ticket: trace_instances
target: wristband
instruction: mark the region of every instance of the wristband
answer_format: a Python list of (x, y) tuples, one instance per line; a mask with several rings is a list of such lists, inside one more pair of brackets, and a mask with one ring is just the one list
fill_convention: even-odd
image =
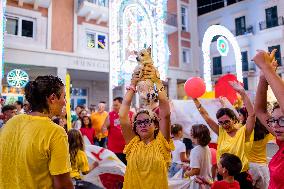
[(136, 87), (135, 87), (131, 85), (129, 86), (128, 87), (127, 85), (126, 90), (132, 90), (135, 94), (136, 92)]

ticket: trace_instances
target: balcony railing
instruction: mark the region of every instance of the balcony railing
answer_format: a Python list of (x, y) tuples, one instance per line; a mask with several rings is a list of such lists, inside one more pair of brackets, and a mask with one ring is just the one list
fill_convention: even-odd
[(108, 7), (109, 3), (109, 0), (78, 0), (78, 6), (79, 8), (84, 1), (85, 1), (95, 4), (99, 6)]
[(282, 16), (280, 16), (280, 17), (269, 20), (263, 21), (259, 23), (259, 26), (260, 30), (268, 29), (269, 28), (276, 27), (282, 25), (284, 25), (284, 17)]
[(236, 35), (234, 36), (238, 36), (250, 34), (254, 34), (254, 29), (252, 25), (248, 26), (247, 28), (241, 29), (237, 31), (238, 30), (234, 31), (233, 29), (232, 33)]
[(167, 12), (165, 12), (166, 16), (166, 24), (177, 27), (177, 15), (173, 13)]

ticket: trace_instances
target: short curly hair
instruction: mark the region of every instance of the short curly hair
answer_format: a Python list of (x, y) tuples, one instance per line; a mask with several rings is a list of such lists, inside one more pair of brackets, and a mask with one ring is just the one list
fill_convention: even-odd
[(197, 139), (198, 144), (202, 146), (206, 146), (210, 143), (211, 139), (209, 129), (203, 124), (196, 124), (194, 125), (193, 125), (191, 130), (191, 134), (193, 138)]
[(50, 75), (46, 75), (48, 76), (39, 76), (33, 81), (28, 82), (28, 83), (25, 87), (25, 97), (28, 102), (29, 102), (32, 111), (37, 111), (41, 112), (45, 111), (49, 112), (49, 107), (47, 102), (47, 98), (51, 96), (49, 95), (55, 94), (59, 99), (61, 95), (61, 89), (64, 85), (61, 79), (58, 77)]
[(155, 139), (157, 135), (158, 135), (159, 131), (159, 119), (156, 113), (150, 110), (146, 109), (143, 109), (138, 112), (137, 113), (134, 117), (133, 126), (133, 130), (136, 135), (140, 137), (137, 131), (137, 127), (136, 122), (138, 115), (142, 114), (146, 114), (149, 115), (150, 118), (158, 129), (154, 131), (154, 135)]

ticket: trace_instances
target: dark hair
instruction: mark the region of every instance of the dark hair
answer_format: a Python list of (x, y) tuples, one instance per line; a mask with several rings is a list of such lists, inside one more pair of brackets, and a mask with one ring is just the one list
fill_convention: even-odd
[(198, 144), (202, 146), (205, 146), (209, 144), (211, 140), (210, 133), (210, 132), (206, 125), (202, 124), (196, 124), (194, 125), (193, 125), (191, 130), (191, 134), (193, 138), (197, 139)]
[(171, 134), (173, 135), (177, 135), (179, 132), (180, 131), (184, 130), (183, 129), (183, 127), (179, 124), (173, 124), (171, 127)]
[(84, 150), (84, 143), (83, 138), (80, 131), (79, 131), (75, 129), (72, 129), (67, 132), (68, 138), (69, 147), (70, 159), (71, 165), (75, 165), (76, 163), (76, 156), (79, 150), (85, 151)]
[(16, 104), (21, 106), (22, 109), (23, 107), (23, 102), (21, 101), (15, 101)]
[(49, 106), (47, 102), (47, 98), (54, 94), (59, 98), (60, 98), (61, 94), (61, 89), (64, 85), (60, 78), (55, 76), (49, 75), (47, 76), (39, 76), (33, 81), (28, 82), (28, 83), (25, 87), (25, 96), (31, 107), (32, 112), (33, 111), (37, 111), (41, 112), (45, 111), (49, 112)]
[(235, 123), (239, 121), (233, 110), (232, 110), (229, 108), (221, 108), (217, 111), (216, 116), (217, 120), (218, 119), (223, 116), (226, 115), (235, 122)]
[(75, 109), (79, 108), (84, 109), (86, 108), (82, 105), (77, 105)]
[(272, 112), (276, 109), (280, 108), (280, 106), (278, 102), (275, 102), (273, 105)]
[(103, 101), (98, 102), (100, 103), (107, 104), (105, 103), (107, 102)]
[(137, 131), (137, 127), (136, 122), (138, 115), (142, 114), (146, 114), (150, 116), (150, 118), (158, 129), (154, 131), (154, 137), (155, 139), (159, 132), (159, 119), (156, 113), (148, 110), (146, 109), (142, 109), (144, 110), (140, 110), (139, 113), (138, 111), (134, 118), (133, 127), (134, 133), (140, 137)]
[(123, 98), (121, 97), (117, 97), (112, 100), (114, 101), (119, 101), (120, 104), (122, 104)]
[(243, 115), (244, 119), (241, 124), (245, 125), (248, 117), (248, 113), (246, 108), (244, 107), (239, 109), (238, 108), (238, 113)]
[[(91, 119), (89, 116), (83, 116), (82, 120), (81, 118), (81, 124), (82, 122), (81, 127), (84, 128), (92, 128), (92, 124)], [(88, 123), (87, 127), (85, 126), (84, 121), (83, 121), (85, 117), (87, 117), (89, 121), (89, 125)]]
[(186, 147), (186, 151), (189, 151), (194, 148), (192, 142), (192, 140), (188, 138), (183, 138), (183, 143), (184, 143)]
[(266, 128), (257, 117), (256, 119), (254, 131), (254, 141), (258, 141), (264, 139), (267, 134), (269, 134), (269, 132)]
[(5, 111), (13, 110), (17, 109), (16, 106), (12, 105), (5, 105), (4, 107), (3, 105), (2, 112), (3, 113), (7, 112)]
[(234, 176), (241, 172), (242, 167), (242, 163), (239, 157), (233, 154), (225, 153), (221, 155), (220, 162), (221, 165), (228, 170), (228, 174), (231, 176)]

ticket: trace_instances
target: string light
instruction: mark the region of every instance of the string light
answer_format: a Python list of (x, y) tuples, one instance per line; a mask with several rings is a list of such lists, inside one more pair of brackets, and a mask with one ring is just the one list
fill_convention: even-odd
[(112, 87), (113, 88), (123, 83), (125, 79), (129, 79), (130, 76), (137, 63), (132, 52), (142, 49), (146, 45), (152, 47), (152, 57), (154, 62), (160, 73), (161, 80), (165, 80), (167, 75), (169, 54), (164, 26), (165, 12), (167, 8), (166, 1), (162, 0), (138, 0), (134, 1), (124, 0), (112, 0), (110, 3), (110, 18), (109, 22), (110, 30), (110, 72)]
[(206, 86), (206, 90), (208, 91), (212, 91), (211, 69), (210, 45), (212, 41), (212, 40), (215, 36), (220, 35), (226, 38), (231, 44), (233, 48), (235, 56), (236, 67), (237, 79), (238, 81), (243, 82), (242, 67), (242, 58), (240, 48), (236, 39), (232, 33), (225, 27), (220, 25), (211, 25), (206, 31), (204, 35), (202, 44), (202, 48), (204, 63), (204, 69), (203, 76)]

